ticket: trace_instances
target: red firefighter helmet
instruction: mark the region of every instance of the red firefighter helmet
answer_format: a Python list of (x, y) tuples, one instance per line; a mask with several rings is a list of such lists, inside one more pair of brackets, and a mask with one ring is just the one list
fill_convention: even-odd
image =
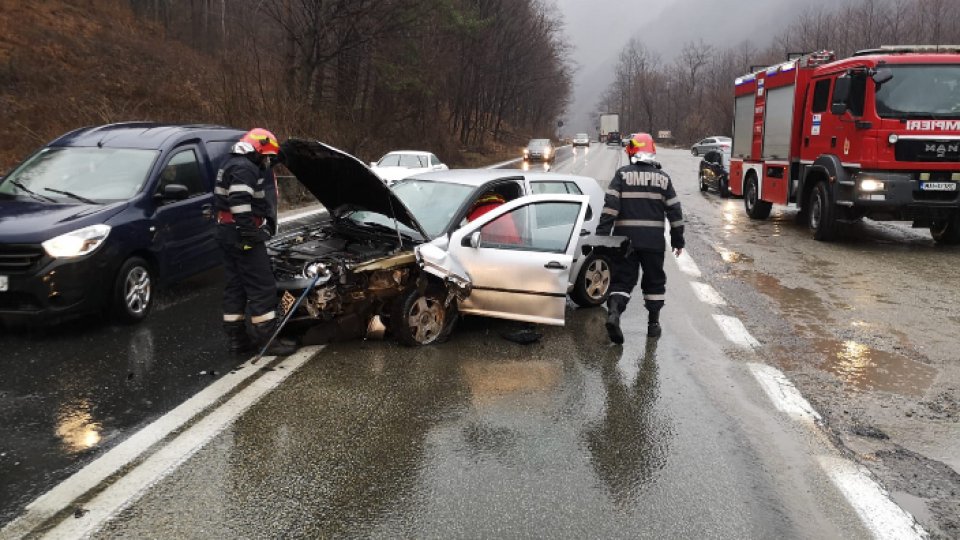
[(646, 133), (635, 133), (628, 142), (626, 146), (626, 152), (629, 157), (635, 158), (639, 161), (652, 162), (656, 161), (656, 148), (652, 137)]
[(242, 136), (239, 143), (248, 143), (253, 151), (262, 155), (279, 155), (279, 144), (275, 135), (269, 131), (261, 128), (254, 128)]

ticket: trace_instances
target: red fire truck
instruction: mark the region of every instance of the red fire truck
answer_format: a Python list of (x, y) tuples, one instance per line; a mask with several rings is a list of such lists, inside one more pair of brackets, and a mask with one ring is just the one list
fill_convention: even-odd
[(736, 79), (734, 133), (730, 167), (730, 190), (744, 197), (746, 212), (753, 219), (767, 219), (773, 204), (797, 203), (799, 220), (808, 224), (816, 240), (835, 240), (840, 224), (866, 217), (878, 220), (905, 220), (930, 230), (937, 243), (960, 244), (960, 47), (885, 47), (861, 52), (840, 61), (829, 51), (807, 54)]

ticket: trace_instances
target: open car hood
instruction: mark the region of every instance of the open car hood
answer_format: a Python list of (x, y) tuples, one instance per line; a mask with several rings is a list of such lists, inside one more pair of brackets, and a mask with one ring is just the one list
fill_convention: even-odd
[(409, 210), (368, 166), (352, 155), (318, 141), (299, 139), (290, 139), (281, 144), (285, 165), (310, 192), (333, 214), (339, 208), (347, 204), (351, 209), (367, 210), (388, 216), (419, 232), (426, 241), (428, 236)]

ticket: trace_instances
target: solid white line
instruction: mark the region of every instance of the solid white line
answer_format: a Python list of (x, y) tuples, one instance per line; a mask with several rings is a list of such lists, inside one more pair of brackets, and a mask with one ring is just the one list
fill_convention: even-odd
[(690, 256), (687, 251), (683, 251), (680, 256), (676, 258), (678, 266), (683, 273), (695, 278), (700, 278), (702, 274), (694, 261)]
[(712, 287), (708, 284), (694, 281), (691, 281), (690, 284), (698, 298), (704, 303), (715, 306), (721, 306), (726, 305), (726, 302), (720, 294)]
[(893, 502), (886, 491), (872, 479), (864, 468), (845, 459), (821, 455), (819, 459), (821, 465), (833, 482), (848, 500), (875, 538), (882, 540), (924, 539), (928, 536), (925, 530), (915, 521), (914, 517)]
[(485, 167), (485, 169), (495, 169), (503, 167), (503, 166), (513, 164), (522, 161), (523, 158), (516, 158), (504, 162), (492, 165)]
[(728, 340), (743, 348), (750, 349), (759, 348), (760, 344), (749, 333), (741, 321), (735, 317), (714, 314), (713, 317), (720, 328)]
[(327, 212), (326, 208), (319, 208), (312, 210), (303, 212), (278, 218), (278, 222), (281, 224), (291, 221), (294, 221), (302, 218), (311, 216)]
[(26, 506), (24, 513), (0, 530), (0, 540), (22, 537), (67, 507), (74, 501), (135, 460), (149, 448), (185, 424), (257, 372), (262, 365), (245, 364), (214, 382), (180, 405), (113, 448)]
[(763, 364), (749, 362), (748, 367), (751, 372), (769, 398), (780, 411), (794, 418), (810, 424), (821, 420), (819, 413), (814, 409), (793, 384), (779, 369)]
[(109, 519), (142, 497), (148, 489), (170, 474), (262, 398), (277, 387), (288, 377), (307, 362), (321, 347), (308, 347), (283, 360), (270, 371), (254, 381), (224, 404), (198, 422), (84, 505), (88, 512), (79, 518), (72, 515), (67, 517), (44, 537), (49, 538), (75, 539), (95, 532)]

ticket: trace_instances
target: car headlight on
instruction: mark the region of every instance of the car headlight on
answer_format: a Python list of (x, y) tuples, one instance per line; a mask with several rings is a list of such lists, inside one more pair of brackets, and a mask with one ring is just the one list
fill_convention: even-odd
[(50, 257), (59, 258), (70, 258), (83, 256), (93, 252), (102, 244), (109, 234), (111, 227), (104, 224), (98, 224), (76, 230), (53, 238), (43, 242), (42, 246)]
[(549, 148), (545, 148), (543, 152), (544, 156), (548, 156), (547, 157), (551, 154), (551, 149)]
[(873, 179), (868, 179), (860, 180), (860, 190), (864, 192), (876, 192), (883, 191), (885, 188), (884, 182)]

